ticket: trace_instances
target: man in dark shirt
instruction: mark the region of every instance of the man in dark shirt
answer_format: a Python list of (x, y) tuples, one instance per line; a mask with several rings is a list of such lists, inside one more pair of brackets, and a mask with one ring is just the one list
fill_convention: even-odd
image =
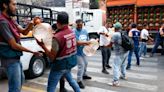
[[(19, 33), (21, 33), (25, 35), (32, 29), (33, 25), (33, 23), (30, 23), (28, 27), (25, 29), (24, 29), (16, 23), (15, 24), (15, 20), (13, 20), (13, 16), (15, 16), (16, 12), (16, 1), (14, 0), (0, 0), (0, 12), (1, 10), (0, 17), (0, 49), (1, 49), (0, 53), (0, 57), (2, 64), (3, 67), (5, 67), (8, 79), (9, 88), (9, 92), (21, 92), (21, 88), (24, 78), (23, 70), (22, 69), (22, 65), (20, 61), (20, 56), (22, 55), (22, 51), (33, 53), (35, 55), (39, 55), (39, 53), (38, 52), (34, 52), (25, 48), (20, 45), (20, 37)], [(9, 50), (5, 52), (4, 49), (6, 48)], [(12, 55), (11, 53), (12, 51)]]
[(47, 49), (42, 41), (40, 43), (37, 39), (38, 44), (44, 49), (46, 55), (50, 58), (52, 62), (51, 64), (51, 68), (48, 80), (47, 91), (48, 92), (55, 92), (58, 82), (61, 78), (63, 75), (66, 78), (72, 88), (73, 88), (74, 92), (80, 92), (80, 88), (76, 81), (72, 78), (71, 69), (77, 64), (76, 61), (76, 40), (75, 35), (72, 30), (68, 27), (68, 23), (69, 17), (67, 13), (65, 12), (59, 12), (57, 18), (57, 26), (58, 32), (57, 30), (55, 34), (53, 34), (52, 47), (52, 49), (50, 50)]
[(138, 55), (139, 49), (139, 42), (140, 36), (140, 32), (137, 28), (137, 24), (132, 24), (131, 27), (131, 31), (130, 29), (128, 36), (129, 34), (130, 39), (131, 37), (134, 43), (134, 49), (129, 51), (128, 59), (128, 63), (126, 69), (130, 69), (131, 67), (131, 63), (132, 59), (131, 61), (133, 53), (134, 52), (137, 60), (136, 65), (139, 66), (140, 64), (139, 53)]
[(162, 48), (161, 55), (164, 55), (164, 25), (163, 23), (159, 30), (159, 32), (158, 32), (156, 37), (155, 44), (151, 52), (150, 57), (153, 57), (154, 55), (155, 52), (156, 54), (156, 51), (160, 44)]

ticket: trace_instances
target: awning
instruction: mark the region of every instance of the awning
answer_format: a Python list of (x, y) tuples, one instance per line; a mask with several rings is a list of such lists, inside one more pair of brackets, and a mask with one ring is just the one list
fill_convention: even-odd
[(115, 6), (119, 6), (128, 5), (136, 4), (136, 0), (107, 0), (107, 7)]
[(137, 0), (137, 4), (135, 5), (140, 6), (151, 6), (160, 5), (164, 5), (164, 0)]

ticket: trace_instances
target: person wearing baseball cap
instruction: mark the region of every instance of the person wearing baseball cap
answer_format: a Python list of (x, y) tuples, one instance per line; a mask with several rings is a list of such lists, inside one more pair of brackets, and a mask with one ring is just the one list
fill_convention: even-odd
[[(112, 47), (112, 45), (114, 45), (115, 59), (114, 57), (113, 68), (113, 77), (112, 86), (119, 86), (119, 78), (123, 79), (127, 79), (126, 76), (126, 62), (125, 62), (128, 55), (128, 51), (127, 51), (121, 46), (122, 42), (121, 32), (122, 30), (122, 24), (118, 22), (114, 24), (115, 31), (113, 35), (112, 34), (111, 43), (107, 46)], [(120, 73), (120, 69), (121, 71), (121, 76)]]

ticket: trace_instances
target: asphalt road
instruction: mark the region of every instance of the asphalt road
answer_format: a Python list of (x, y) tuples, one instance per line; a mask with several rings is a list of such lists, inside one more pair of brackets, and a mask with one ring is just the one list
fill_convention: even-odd
[[(108, 83), (111, 83), (113, 74), (111, 69), (107, 70), (111, 73), (109, 74), (103, 74), (101, 71), (102, 67), (101, 60), (101, 54), (99, 50), (94, 56), (90, 57), (87, 58), (89, 64), (88, 65), (88, 76), (89, 74), (92, 78), (92, 80), (85, 80), (84, 83), (86, 86), (86, 88), (81, 90), (81, 92), (164, 92), (164, 86), (163, 88), (164, 82), (164, 56), (157, 55), (153, 57), (148, 57), (144, 59), (141, 60), (141, 66), (139, 66), (139, 67), (135, 65), (136, 61), (135, 57), (133, 55), (132, 68), (131, 70), (127, 70), (127, 74), (128, 80), (120, 80), (120, 86), (118, 87), (114, 87), (109, 85)], [(47, 80), (49, 72), (49, 69), (46, 69), (45, 74), (40, 77), (33, 79), (27, 79), (22, 88), (22, 92), (46, 92)], [(0, 82), (0, 92), (7, 92), (8, 87), (7, 84), (7, 79), (1, 79)], [(73, 76), (75, 79), (76, 81), (77, 67), (75, 67), (72, 71)], [(70, 87), (68, 83), (66, 83), (66, 88), (70, 91), (68, 92), (73, 92), (71, 87)], [(112, 55), (110, 59), (110, 63), (112, 66), (112, 62), (115, 56), (114, 57), (114, 53), (112, 53)]]

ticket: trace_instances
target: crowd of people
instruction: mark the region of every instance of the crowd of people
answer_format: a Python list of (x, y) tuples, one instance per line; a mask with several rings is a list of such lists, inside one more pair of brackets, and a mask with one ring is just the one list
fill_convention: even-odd
[[(76, 20), (76, 29), (71, 29), (68, 24), (69, 18), (68, 14), (65, 12), (60, 12), (57, 17), (57, 23), (51, 27), (56, 31), (53, 34), (52, 47), (49, 51), (42, 41), (38, 41), (36, 38), (37, 43), (42, 47), (45, 52), (45, 54), (49, 57), (51, 62), (50, 69), (49, 78), (48, 76), (47, 92), (55, 92), (59, 79), (60, 81), (60, 92), (64, 92), (68, 91), (64, 88), (65, 80), (66, 79), (75, 92), (80, 92), (80, 88), (84, 89), (85, 85), (83, 82), (84, 79), (93, 79), (87, 73), (87, 68), (88, 62), (86, 56), (83, 52), (84, 46), (90, 45), (92, 41), (89, 41), (89, 36), (86, 29), (83, 28), (83, 21), (80, 19)], [(130, 30), (128, 34), (129, 38), (133, 41), (134, 48), (129, 51), (125, 50), (122, 46), (122, 36), (123, 28), (121, 23), (118, 22), (114, 24), (108, 23), (104, 23), (102, 29), (101, 27), (99, 31), (100, 37), (99, 41), (100, 45), (100, 49), (102, 53), (102, 73), (109, 74), (108, 69), (113, 68), (113, 77), (112, 86), (119, 86), (119, 78), (126, 80), (127, 79), (126, 70), (131, 68), (131, 59), (134, 51), (137, 61), (135, 65), (140, 66), (140, 57), (146, 56), (147, 49), (146, 44), (148, 40), (154, 41), (149, 35), (148, 30), (148, 25), (144, 24), (144, 27), (142, 31), (137, 30), (137, 24), (134, 23), (130, 25)], [(33, 27), (36, 23), (36, 17), (32, 20), (26, 28), (22, 28), (13, 18), (16, 14), (16, 0), (1, 0), (0, 3), (1, 14), (0, 15), (0, 55), (3, 67), (5, 67), (8, 79), (9, 88), (9, 92), (21, 92), (21, 88), (24, 80), (24, 76), (22, 68), (22, 65), (20, 61), (20, 57), (22, 56), (22, 51), (32, 53), (37, 56), (42, 54), (39, 52), (35, 52), (25, 48), (25, 47), (21, 46), (20, 41), (20, 33), (24, 34), (26, 35)], [(157, 47), (161, 44), (162, 46), (162, 50), (161, 54), (164, 54), (164, 23), (159, 30), (157, 37), (155, 41), (155, 45), (152, 51), (150, 56), (153, 56), (156, 51)], [(76, 65), (78, 66), (77, 77), (77, 81), (72, 77), (71, 70)], [(114, 48), (115, 57), (113, 61), (110, 60), (112, 47)], [(109, 59), (114, 65), (109, 65)], [(8, 49), (8, 52), (3, 52), (4, 49)], [(121, 71), (121, 76), (120, 74)]]
[[(136, 66), (140, 66), (141, 60), (147, 57), (152, 57), (156, 51), (159, 45), (161, 45), (162, 49), (161, 51), (161, 55), (164, 55), (164, 24), (162, 24), (159, 30), (155, 39), (155, 43), (150, 55), (146, 55), (147, 53), (147, 42), (150, 41), (154, 42), (154, 39), (150, 37), (149, 32), (149, 27), (147, 24), (143, 24), (143, 28), (141, 31), (137, 29), (137, 24), (133, 23), (128, 27), (130, 28), (129, 32), (125, 31), (123, 31), (123, 28), (121, 23), (117, 22), (118, 23), (113, 24), (113, 27), (108, 25), (111, 25), (111, 23), (107, 23), (101, 28), (99, 33), (100, 35), (100, 47), (102, 54), (102, 73), (109, 74), (109, 72), (105, 69), (108, 68), (109, 68), (109, 60), (111, 56), (111, 49), (113, 44), (114, 46), (115, 57), (113, 61), (113, 67), (112, 65), (113, 71), (113, 80), (112, 85), (115, 86), (119, 86), (119, 79), (122, 79), (127, 80), (126, 71), (127, 70), (131, 69), (131, 65), (133, 52), (135, 53), (136, 61)], [(126, 33), (130, 40), (132, 40), (133, 48), (133, 49), (127, 51), (123, 46), (121, 45), (125, 43), (122, 43), (122, 36), (123, 32), (125, 35)], [(120, 74), (119, 72), (121, 72), (121, 76)], [(127, 64), (126, 62), (127, 60)]]

